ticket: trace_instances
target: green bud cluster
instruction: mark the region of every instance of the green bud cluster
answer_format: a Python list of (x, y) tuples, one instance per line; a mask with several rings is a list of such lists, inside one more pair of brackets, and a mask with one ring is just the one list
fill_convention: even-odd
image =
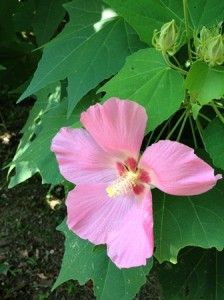
[(166, 23), (162, 26), (160, 31), (155, 30), (153, 35), (152, 42), (153, 46), (159, 51), (163, 52), (164, 53), (168, 53), (169, 55), (173, 55), (176, 53), (177, 43), (177, 39), (179, 35), (179, 31), (177, 26), (175, 22), (175, 20), (169, 21), (171, 22)]
[(200, 32), (199, 31), (199, 36), (197, 35), (194, 39), (195, 50), (196, 54), (196, 58), (199, 59), (203, 60), (211, 66), (220, 65), (224, 64), (224, 37), (221, 33), (221, 29), (220, 25), (217, 26), (210, 29), (203, 26)]

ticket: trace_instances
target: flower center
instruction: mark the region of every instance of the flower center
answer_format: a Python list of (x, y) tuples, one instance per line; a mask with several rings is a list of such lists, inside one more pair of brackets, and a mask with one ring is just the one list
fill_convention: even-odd
[(106, 188), (107, 193), (109, 197), (116, 197), (127, 193), (133, 190), (133, 186), (134, 187), (139, 183), (138, 178), (138, 172), (128, 171), (123, 175), (118, 177), (111, 185)]

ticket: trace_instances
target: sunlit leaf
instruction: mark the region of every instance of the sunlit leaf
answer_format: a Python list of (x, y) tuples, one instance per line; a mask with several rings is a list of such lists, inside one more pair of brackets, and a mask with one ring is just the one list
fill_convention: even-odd
[(42, 177), (43, 183), (57, 184), (61, 182), (62, 178), (59, 171), (55, 156), (50, 150), (51, 142), (55, 134), (59, 131), (61, 127), (66, 126), (71, 126), (75, 124), (79, 125), (79, 117), (80, 111), (74, 112), (68, 120), (66, 117), (66, 111), (67, 105), (66, 101), (61, 104), (50, 110), (47, 114), (42, 117), (42, 128), (40, 132), (36, 138), (31, 142), (29, 146), (19, 157), (15, 159), (14, 163), (25, 162), (32, 162), (34, 166), (38, 169)]
[[(42, 128), (42, 123), (41, 117), (60, 102), (61, 86), (58, 82), (43, 89), (36, 94), (36, 101), (33, 107), (30, 111), (29, 116), (24, 126), (21, 131), (23, 135), (21, 139), (15, 155), (10, 167), (8, 174), (11, 174), (12, 170), (15, 169), (15, 175), (10, 178), (9, 189), (20, 183), (26, 180), (35, 174), (38, 170), (37, 165), (32, 161), (19, 161), (19, 157), (25, 152), (32, 143), (32, 141)], [(44, 152), (43, 155), (47, 155)]]

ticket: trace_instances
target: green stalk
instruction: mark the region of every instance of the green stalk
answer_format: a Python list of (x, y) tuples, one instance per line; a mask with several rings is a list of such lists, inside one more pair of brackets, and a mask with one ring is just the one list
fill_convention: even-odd
[(154, 134), (154, 129), (151, 133), (146, 145), (145, 150), (147, 148), (151, 141)]
[(157, 137), (155, 141), (155, 143), (158, 142), (161, 136), (169, 124), (170, 120), (168, 120), (163, 127)]
[(196, 150), (198, 147), (197, 141), (195, 133), (195, 131), (192, 120), (192, 118), (189, 114), (189, 120), (192, 133), (194, 144)]
[(183, 70), (184, 69), (178, 67), (171, 62), (168, 58), (165, 52), (164, 54), (162, 51), (162, 54), (164, 58), (164, 59), (169, 66), (173, 69), (177, 70), (178, 71), (184, 75), (187, 75), (188, 73), (187, 71)]
[(203, 144), (204, 144), (203, 137), (203, 129), (201, 125), (199, 120), (197, 119), (195, 120), (197, 127), (198, 131)]
[(178, 60), (175, 56), (174, 54), (172, 57), (178, 66), (180, 68), (181, 68), (180, 64)]
[(187, 119), (189, 115), (189, 110), (190, 109), (186, 110), (183, 122), (182, 122), (180, 130), (177, 137), (176, 141), (179, 141), (181, 137), (182, 133), (186, 123)]
[(185, 27), (187, 40), (188, 52), (188, 54), (190, 62), (192, 61), (191, 47), (190, 42), (190, 33), (189, 29), (188, 14), (188, 5), (187, 0), (183, 0), (183, 4), (184, 18)]
[(201, 113), (199, 113), (200, 118), (201, 117), (210, 123), (212, 120), (205, 115)]
[(219, 111), (217, 107), (214, 103), (215, 102), (211, 101), (211, 105), (213, 108), (218, 117), (223, 124), (224, 124), (224, 118), (220, 112)]
[(186, 109), (182, 114), (179, 119), (174, 126), (170, 132), (165, 139), (166, 139), (166, 140), (170, 138), (176, 129), (177, 128), (184, 117), (186, 113)]

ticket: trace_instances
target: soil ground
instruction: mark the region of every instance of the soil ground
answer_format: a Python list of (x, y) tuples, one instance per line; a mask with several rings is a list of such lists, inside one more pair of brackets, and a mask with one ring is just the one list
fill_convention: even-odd
[[(64, 235), (56, 230), (56, 226), (59, 225), (66, 215), (64, 200), (63, 186), (56, 186), (53, 191), (49, 192), (50, 187), (46, 185), (42, 185), (40, 177), (37, 175), (12, 189), (7, 189), (7, 170), (1, 171), (0, 186), (0, 299), (38, 300), (51, 299), (86, 300), (95, 298), (93, 293), (91, 281), (84, 286), (80, 286), (76, 281), (70, 281), (60, 286), (51, 294), (51, 288), (59, 272), (64, 250)], [(0, 101), (0, 167), (1, 169), (11, 161), (15, 152), (21, 136), (19, 133), (25, 122), (32, 104), (32, 100), (23, 102), (16, 106), (14, 97), (1, 96)], [(159, 295), (159, 288), (155, 275), (150, 275), (146, 284), (136, 297), (136, 300), (152, 300), (161, 299)], [(54, 203), (58, 204), (53, 208)]]

